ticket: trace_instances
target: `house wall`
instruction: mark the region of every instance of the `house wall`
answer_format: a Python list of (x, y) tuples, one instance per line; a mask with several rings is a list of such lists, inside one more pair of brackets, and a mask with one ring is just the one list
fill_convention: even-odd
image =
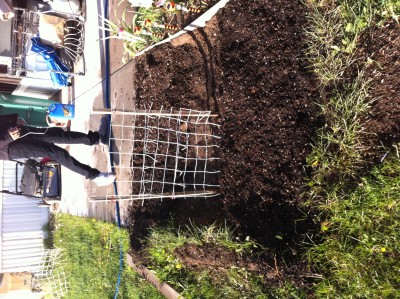
[(25, 290), (21, 291), (13, 291), (6, 294), (2, 294), (0, 298), (3, 299), (41, 299), (43, 298), (43, 294), (41, 293), (33, 293), (29, 290)]
[[(39, 200), (25, 197), (21, 195), (12, 195), (0, 193), (0, 272), (34, 272), (38, 270), (41, 260), (41, 256), (43, 248), (43, 240), (44, 234), (42, 230), (43, 226), (48, 222), (49, 216), (49, 208), (38, 207)], [(16, 163), (11, 161), (0, 161), (0, 175), (2, 174), (0, 181), (0, 190), (8, 190), (15, 193), (16, 180), (15, 182), (15, 167)], [(19, 174), (22, 175), (22, 166), (19, 170)]]
[(8, 21), (8, 22), (1, 22), (0, 39), (1, 40), (0, 47), (0, 56), (4, 56), (11, 57), (11, 33), (12, 21)]

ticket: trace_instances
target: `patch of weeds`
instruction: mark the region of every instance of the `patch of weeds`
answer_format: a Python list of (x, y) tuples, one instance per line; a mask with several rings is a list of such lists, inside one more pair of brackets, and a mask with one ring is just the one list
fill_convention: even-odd
[(209, 226), (197, 226), (190, 221), (190, 225), (186, 227), (186, 233), (188, 237), (195, 239), (196, 244), (207, 244), (211, 243), (219, 245), (226, 248), (239, 254), (244, 253), (252, 253), (253, 249), (257, 248), (258, 244), (247, 236), (241, 239), (237, 236), (235, 236), (235, 229), (228, 226), (225, 221), (224, 226), (217, 226), (213, 224)]
[(364, 117), (372, 104), (372, 100), (367, 100), (368, 92), (368, 81), (365, 80), (361, 71), (353, 83), (344, 86), (341, 92), (335, 91), (328, 103), (321, 105), (321, 109), (326, 121), (325, 126), (318, 131), (318, 136), (314, 141), (312, 145), (312, 153), (307, 157), (307, 162), (313, 170), (313, 174), (309, 184), (311, 188), (311, 197), (316, 198), (320, 197), (325, 198), (325, 204), (329, 205), (330, 199), (326, 198), (328, 194), (336, 194), (335, 190), (343, 190), (348, 181), (356, 178), (364, 163), (363, 158), (363, 154), (367, 149), (362, 144), (362, 138), (365, 133), (362, 125)]
[(381, 19), (378, 23), (378, 25), (382, 24), (385, 20), (390, 19), (394, 19), (398, 24), (399, 22), (400, 8), (400, 2), (397, 0), (382, 0), (380, 1), (373, 1), (375, 10), (377, 11), (377, 13)]
[(221, 288), (222, 292), (226, 297), (224, 298), (247, 298), (264, 299), (268, 298), (263, 286), (260, 282), (263, 277), (258, 277), (249, 273), (246, 269), (237, 267), (233, 267), (226, 272), (229, 283), (227, 286), (221, 283)]
[(55, 216), (52, 212), (49, 217), (49, 222), (45, 225), (44, 225), (42, 229), (44, 233), (44, 240), (43, 238), (44, 248), (47, 249), (52, 249), (55, 247), (54, 244), (54, 240), (55, 220)]
[(311, 248), (308, 254), (310, 261), (314, 263), (324, 278), (316, 287), (316, 295), (321, 298), (336, 298), (340, 297), (353, 298), (399, 298), (400, 242), (399, 234), (400, 228), (400, 167), (399, 156), (395, 156), (374, 169), (368, 177), (364, 177), (354, 192), (339, 198), (330, 204), (330, 216), (321, 226), (321, 232), (324, 236), (324, 242)]
[(359, 1), (351, 0), (329, 1), (307, 1), (310, 10), (309, 17), (309, 26), (307, 30), (308, 42), (307, 52), (309, 60), (315, 72), (319, 77), (322, 85), (321, 89), (327, 96), (326, 102), (319, 103), (320, 112), (326, 123), (317, 133), (312, 145), (312, 152), (306, 161), (312, 170), (312, 176), (309, 182), (311, 199), (318, 199), (317, 203), (324, 210), (336, 196), (347, 192), (347, 188), (358, 180), (360, 170), (365, 166), (364, 154), (368, 149), (363, 146), (362, 139), (366, 133), (363, 129), (363, 121), (374, 99), (367, 101), (369, 82), (363, 75), (363, 65), (359, 66), (360, 70), (358, 76), (349, 83), (345, 83), (343, 76), (353, 63), (353, 54), (356, 50), (358, 39), (361, 33), (372, 24), (381, 21), (383, 17), (389, 18), (396, 18), (400, 8), (400, 3), (396, 1)]
[(238, 255), (243, 254), (250, 254), (258, 245), (248, 237), (241, 241), (234, 236), (234, 230), (226, 225), (222, 227), (218, 227), (214, 225), (202, 227), (193, 224), (183, 228), (174, 228), (171, 222), (168, 227), (152, 229), (147, 240), (147, 245), (143, 252), (148, 256), (150, 264), (147, 266), (154, 271), (158, 277), (168, 283), (186, 298), (267, 298), (261, 282), (262, 278), (250, 272), (244, 268), (227, 265), (221, 268), (207, 267), (201, 267), (196, 270), (187, 268), (185, 265), (174, 253), (177, 248), (185, 245), (192, 244), (200, 246), (207, 244), (219, 245), (228, 251)]
[(306, 293), (304, 291), (297, 288), (292, 284), (288, 282), (286, 282), (286, 283), (277, 288), (273, 288), (268, 291), (269, 293), (269, 298), (280, 299), (303, 299), (308, 298)]
[[(383, 24), (389, 17), (398, 21), (400, 11), (400, 2), (395, 0), (361, 0), (317, 1), (311, 0), (306, 3), (310, 9), (309, 18), (307, 53), (311, 65), (321, 82), (321, 89), (327, 96), (327, 100), (320, 105), (322, 115), (326, 121), (326, 125), (320, 129), (312, 146), (312, 152), (306, 161), (312, 170), (312, 175), (309, 181), (310, 199), (320, 212), (321, 224), (320, 232), (310, 241), (309, 260), (323, 276), (321, 282), (316, 284), (315, 295), (320, 298), (398, 298), (400, 294), (398, 289), (399, 283), (399, 215), (399, 156), (374, 169), (369, 177), (360, 178), (361, 171), (366, 162), (363, 157), (365, 150), (361, 141), (365, 132), (363, 128), (363, 116), (367, 114), (371, 104), (367, 99), (369, 81), (362, 76), (363, 65), (358, 64), (360, 72), (353, 82), (347, 83), (349, 78), (343, 78), (354, 62), (353, 55), (357, 49), (359, 36), (370, 26)], [(317, 238), (318, 242), (312, 243)]]
[(341, 11), (340, 7), (331, 6), (325, 7), (320, 5), (316, 2), (309, 2), (310, 13), (308, 15), (309, 25), (306, 31), (307, 37), (307, 55), (310, 63), (313, 69), (318, 76), (322, 86), (326, 86), (332, 82), (336, 82), (342, 75), (346, 66), (352, 58), (347, 55), (343, 54), (338, 46), (338, 41), (343, 35), (343, 28), (345, 23), (341, 16)]
[(356, 49), (360, 34), (374, 22), (383, 22), (384, 19), (391, 18), (398, 20), (398, 16), (400, 11), (400, 5), (399, 1), (393, 0), (373, 1), (375, 0), (341, 0), (337, 1), (317, 0), (311, 0), (306, 2), (310, 10), (308, 16), (309, 25), (306, 30), (307, 40), (307, 49), (306, 53), (314, 71), (319, 77), (322, 86), (335, 85), (341, 80), (346, 68), (353, 63), (353, 55)]
[(185, 242), (195, 242), (195, 239), (186, 238), (181, 232), (181, 230), (175, 230), (171, 227), (168, 227), (164, 229), (153, 229), (150, 234), (147, 240), (148, 249), (147, 250), (150, 259), (154, 265), (157, 265), (157, 268), (162, 269), (160, 272), (159, 277), (164, 280), (168, 279), (168, 276), (176, 274), (179, 275), (182, 269), (182, 265), (180, 261), (173, 254), (174, 249), (185, 244)]

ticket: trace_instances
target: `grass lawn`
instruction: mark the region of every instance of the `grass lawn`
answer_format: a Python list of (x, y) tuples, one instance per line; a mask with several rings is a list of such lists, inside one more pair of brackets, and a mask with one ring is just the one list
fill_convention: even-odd
[[(63, 268), (66, 275), (68, 292), (64, 298), (72, 298), (74, 299), (83, 298), (87, 299), (92, 298), (114, 298), (118, 278), (120, 250), (121, 248), (124, 256), (129, 249), (129, 236), (126, 230), (119, 230), (116, 225), (99, 221), (92, 219), (76, 217), (65, 214), (59, 214), (55, 216), (54, 245), (62, 250), (62, 261), (58, 266)], [(121, 280), (121, 284), (119, 288), (118, 298), (162, 298), (154, 288), (142, 279), (130, 268), (124, 264)]]

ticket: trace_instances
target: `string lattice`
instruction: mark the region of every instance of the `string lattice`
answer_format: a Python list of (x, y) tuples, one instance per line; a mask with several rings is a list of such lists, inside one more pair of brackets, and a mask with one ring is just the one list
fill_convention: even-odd
[(117, 175), (117, 182), (118, 190), (125, 190), (125, 193), (120, 193), (112, 198), (126, 200), (156, 198), (201, 197), (215, 196), (218, 192), (219, 186), (218, 180), (219, 170), (219, 125), (211, 121), (213, 116), (210, 112), (199, 111), (182, 108), (178, 111), (169, 110), (124, 112), (114, 113), (111, 118), (110, 127), (112, 133), (110, 141), (111, 154), (114, 159), (114, 169)]
[(61, 261), (62, 255), (60, 249), (47, 249), (42, 251), (41, 263), (37, 271), (32, 274), (32, 290), (39, 291), (43, 294), (44, 298), (62, 298), (67, 292), (67, 283), (65, 273), (63, 269)]

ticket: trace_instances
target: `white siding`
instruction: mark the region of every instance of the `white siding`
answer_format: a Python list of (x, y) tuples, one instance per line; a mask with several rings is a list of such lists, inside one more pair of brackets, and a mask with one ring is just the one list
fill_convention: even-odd
[[(0, 272), (33, 272), (37, 270), (40, 263), (41, 255), (43, 247), (43, 239), (44, 235), (42, 229), (44, 225), (48, 222), (49, 210), (50, 209), (36, 206), (41, 200), (26, 197), (21, 195), (13, 195), (0, 193), (0, 205), (1, 209), (0, 218)], [(0, 189), (15, 192), (16, 183), (15, 178), (15, 162), (7, 161), (0, 161), (0, 175), (3, 174), (0, 183)], [(23, 172), (21, 167), (18, 174)]]
[(0, 294), (0, 299), (39, 299), (43, 298), (43, 294), (41, 293), (33, 293), (29, 290), (24, 290), (22, 291), (12, 291), (6, 294)]

